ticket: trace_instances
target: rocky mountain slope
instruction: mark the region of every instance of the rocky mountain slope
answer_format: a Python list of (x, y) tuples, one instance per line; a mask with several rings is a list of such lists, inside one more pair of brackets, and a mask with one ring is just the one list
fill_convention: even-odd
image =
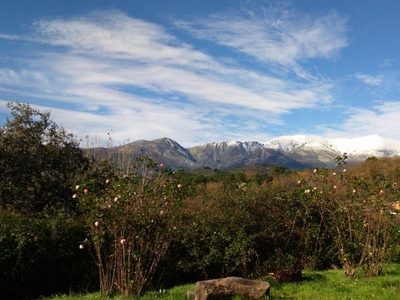
[[(121, 163), (128, 162), (135, 158), (147, 156), (152, 158), (157, 162), (165, 164), (174, 169), (181, 167), (184, 169), (195, 169), (207, 167), (215, 169), (221, 169), (232, 168), (242, 166), (266, 164), (274, 164), (287, 167), (293, 169), (303, 169), (307, 167), (322, 167), (331, 168), (335, 166), (334, 158), (341, 154), (339, 146), (316, 140), (306, 140), (296, 137), (285, 137), (283, 138), (277, 138), (264, 143), (256, 142), (241, 142), (237, 141), (225, 142), (215, 142), (188, 148), (183, 147), (175, 141), (168, 138), (162, 138), (151, 141), (141, 140), (128, 144), (108, 149), (108, 154)], [(352, 150), (348, 150), (349, 162), (363, 161), (369, 157), (373, 156), (377, 157), (386, 156), (400, 156), (399, 152), (395, 150)]]

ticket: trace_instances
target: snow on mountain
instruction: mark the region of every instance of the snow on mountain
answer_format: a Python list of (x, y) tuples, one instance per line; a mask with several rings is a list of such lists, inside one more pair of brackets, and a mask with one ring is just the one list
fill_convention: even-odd
[(247, 142), (235, 141), (234, 140), (232, 141), (225, 142), (211, 143), (216, 146), (220, 146), (237, 147), (242, 148), (247, 151), (252, 151), (264, 148), (264, 145), (259, 142), (253, 141), (245, 141)]
[(283, 152), (285, 153), (290, 152), (295, 148), (302, 144), (306, 141), (306, 136), (302, 136), (299, 135), (295, 136), (283, 136), (276, 138), (264, 143), (264, 147), (267, 148), (271, 148), (278, 151)]
[[(346, 152), (350, 160), (361, 161), (373, 156), (377, 157), (388, 156), (400, 156), (400, 141), (392, 140), (373, 135), (355, 138), (325, 138), (320, 136), (310, 135), (294, 135), (292, 136), (282, 136), (274, 138), (264, 143), (254, 142), (256, 141), (244, 142), (237, 141), (217, 142), (207, 144), (214, 152), (213, 157), (220, 159), (224, 156), (241, 155), (240, 157), (247, 157), (253, 153), (264, 153), (262, 149), (272, 149), (281, 153), (289, 158), (315, 165), (317, 161), (321, 162), (329, 167), (333, 162), (333, 158), (342, 153)], [(192, 150), (194, 156), (200, 150)], [(233, 150), (240, 152), (231, 152)]]
[(300, 147), (305, 150), (309, 150), (320, 151), (332, 150), (336, 151), (337, 150), (333, 148), (315, 141), (308, 141), (297, 147)]
[(271, 148), (281, 152), (287, 153), (292, 151), (296, 148), (307, 145), (308, 144), (307, 148), (314, 147), (328, 147), (332, 149), (329, 145), (329, 141), (326, 139), (321, 137), (315, 136), (296, 135), (294, 136), (283, 136), (275, 138), (269, 141), (264, 143), (264, 148)]
[(325, 138), (317, 136), (296, 135), (292, 136), (284, 136), (278, 137), (264, 143), (264, 147), (274, 149), (286, 153), (288, 153), (299, 147), (318, 148), (322, 148), (326, 147), (339, 152), (343, 153), (345, 152), (352, 155), (363, 156), (387, 156), (400, 155), (400, 141), (384, 138), (376, 135), (372, 135), (355, 138)]

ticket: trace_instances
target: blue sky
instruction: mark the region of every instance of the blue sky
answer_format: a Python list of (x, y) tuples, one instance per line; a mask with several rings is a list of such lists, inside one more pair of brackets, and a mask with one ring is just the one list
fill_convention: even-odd
[(382, 137), (380, 148), (394, 147), (400, 150), (400, 31), (399, 26), (400, 2), (385, 0), (330, 1), (326, 0), (266, 1), (167, 0), (103, 1), (48, 0), (40, 1), (4, 0), (0, 2), (0, 123), (4, 123), (9, 113), (6, 102), (20, 100), (42, 110), (50, 110), (55, 121), (82, 138), (87, 135), (98, 140), (106, 140), (110, 130), (117, 144), (142, 139), (150, 140), (167, 136), (186, 147), (217, 141), (266, 141), (279, 136), (303, 135), (350, 140), (366, 136)]

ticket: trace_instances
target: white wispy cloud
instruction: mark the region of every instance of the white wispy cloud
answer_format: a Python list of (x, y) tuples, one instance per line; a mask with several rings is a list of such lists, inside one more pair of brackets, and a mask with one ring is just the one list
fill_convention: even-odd
[(347, 30), (346, 19), (333, 12), (317, 19), (313, 19), (306, 15), (299, 15), (287, 10), (277, 12), (273, 11), (262, 10), (262, 14), (248, 11), (246, 15), (227, 14), (210, 16), (207, 20), (202, 19), (198, 21), (175, 21), (176, 25), (187, 30), (199, 38), (209, 40), (248, 55), (261, 62), (278, 64), (294, 72), (301, 77), (312, 78), (301, 66), (302, 61), (315, 58), (330, 58), (338, 54), (340, 50), (348, 45), (346, 34)]
[(162, 26), (133, 18), (119, 11), (105, 11), (68, 19), (51, 19), (39, 20), (33, 24), (34, 31), (32, 35), (19, 37), (6, 35), (0, 37), (17, 42), (21, 40), (32, 44), (30, 57), (24, 58), (24, 65), (18, 69), (0, 68), (0, 88), (16, 95), (25, 95), (37, 100), (39, 104), (53, 112), (54, 118), (66, 127), (82, 135), (107, 132), (112, 128), (119, 138), (128, 137), (132, 140), (167, 136), (190, 145), (208, 140), (235, 139), (265, 135), (265, 124), (282, 124), (280, 116), (296, 109), (306, 108), (311, 109), (333, 101), (330, 91), (332, 87), (330, 81), (307, 73), (301, 65), (303, 60), (315, 58), (330, 58), (347, 45), (345, 20), (334, 13), (315, 20), (305, 17), (297, 18), (283, 14), (278, 21), (267, 15), (263, 19), (258, 16), (250, 20), (239, 17), (233, 18), (228, 28), (229, 15), (212, 16), (209, 20), (204, 18), (201, 29), (199, 23), (175, 22), (204, 38), (208, 33), (213, 41), (240, 52), (245, 53), (265, 63), (273, 63), (295, 71), (298, 76), (284, 78), (272, 73), (241, 67), (235, 62), (227, 64), (222, 60), (183, 42)]
[(359, 72), (354, 75), (354, 76), (361, 81), (369, 85), (376, 86), (381, 84), (382, 82), (382, 76), (374, 76), (376, 77), (366, 74), (364, 74)]
[[(375, 106), (371, 108), (350, 108), (346, 113), (347, 118), (339, 125), (334, 128), (326, 128), (325, 130), (326, 136), (332, 138), (336, 137), (353, 138), (367, 136), (379, 136), (382, 138), (396, 140), (400, 141), (400, 132), (395, 128), (400, 128), (400, 121), (399, 116), (400, 106), (400, 102), (394, 101), (387, 101)], [(375, 144), (369, 145), (371, 149), (375, 149)], [(396, 150), (400, 147), (400, 142), (398, 142)]]

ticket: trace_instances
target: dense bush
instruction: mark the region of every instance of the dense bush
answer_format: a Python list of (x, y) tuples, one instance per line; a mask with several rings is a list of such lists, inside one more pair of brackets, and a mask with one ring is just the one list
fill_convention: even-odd
[(32, 108), (29, 104), (8, 103), (13, 119), (7, 121), (0, 129), (0, 266), (1, 273), (0, 292), (2, 299), (20, 299), (73, 291), (83, 291), (99, 285), (93, 278), (93, 269), (90, 255), (78, 252), (77, 240), (84, 239), (86, 232), (81, 218), (75, 214), (76, 202), (71, 196), (71, 184), (84, 174), (97, 176), (95, 164), (84, 156), (72, 133), (68, 133), (51, 120), (49, 112), (41, 112)]
[(44, 295), (48, 296), (58, 293), (68, 293), (72, 291), (81, 292), (98, 288), (98, 283), (95, 276), (96, 272), (89, 254), (80, 251), (78, 247), (78, 240), (85, 240), (86, 234), (82, 220), (76, 217), (72, 218), (69, 214), (61, 211), (49, 217), (40, 217), (36, 215), (15, 213), (7, 210), (0, 213), (0, 299), (30, 299)]

